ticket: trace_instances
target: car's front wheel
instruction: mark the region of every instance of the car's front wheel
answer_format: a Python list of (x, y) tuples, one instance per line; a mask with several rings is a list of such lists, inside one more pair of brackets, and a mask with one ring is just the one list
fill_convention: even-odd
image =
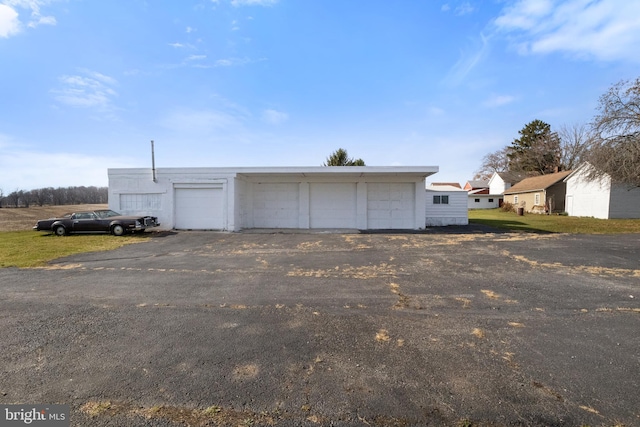
[(122, 225), (116, 224), (118, 225), (114, 225), (111, 229), (112, 234), (116, 236), (121, 236), (123, 235), (125, 231)]
[(59, 225), (54, 228), (53, 231), (56, 236), (62, 236), (66, 235), (66, 230), (64, 226)]

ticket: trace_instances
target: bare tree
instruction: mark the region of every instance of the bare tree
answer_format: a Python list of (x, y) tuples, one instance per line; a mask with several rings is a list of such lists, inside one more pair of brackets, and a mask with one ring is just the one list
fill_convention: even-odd
[(591, 144), (588, 159), (593, 166), (591, 177), (596, 178), (606, 174), (614, 181), (640, 186), (640, 77), (633, 81), (623, 80), (615, 84), (604, 94), (599, 99), (598, 114), (593, 118), (592, 127), (595, 137)]
[(507, 171), (509, 167), (508, 147), (504, 147), (504, 148), (488, 154), (483, 157), (481, 167), (475, 172), (474, 179), (483, 179), (488, 180), (492, 176), (494, 172), (500, 172)]
[(578, 123), (570, 125), (562, 125), (558, 133), (560, 140), (561, 155), (560, 162), (562, 170), (571, 170), (577, 167), (584, 159), (593, 140), (593, 135), (587, 125)]
[(5, 198), (7, 205), (8, 206), (19, 207), (20, 200), (20, 196), (19, 192), (23, 190), (15, 190), (7, 195)]

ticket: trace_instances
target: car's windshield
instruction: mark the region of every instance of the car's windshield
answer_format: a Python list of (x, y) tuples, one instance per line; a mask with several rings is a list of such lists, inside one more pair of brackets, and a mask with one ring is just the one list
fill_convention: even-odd
[(114, 211), (110, 210), (103, 210), (99, 211), (95, 211), (95, 214), (100, 218), (107, 218), (116, 216), (120, 216), (120, 214)]

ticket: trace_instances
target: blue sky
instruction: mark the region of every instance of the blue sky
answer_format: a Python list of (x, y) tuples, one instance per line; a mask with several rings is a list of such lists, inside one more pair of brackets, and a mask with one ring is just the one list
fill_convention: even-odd
[(156, 167), (211, 166), (320, 166), (330, 153), (341, 147), (370, 166), (439, 166), (440, 172), (430, 180), (463, 183), (472, 178), (484, 155), (510, 144), (527, 122), (540, 118), (557, 130), (560, 126), (588, 123), (596, 113), (598, 98), (616, 81), (640, 77), (640, 2), (625, 0), (494, 0), (477, 1), (397, 0), (190, 0), (0, 0), (0, 187), (5, 192), (51, 186), (88, 185), (107, 186), (107, 167), (151, 167), (150, 140), (155, 140)]

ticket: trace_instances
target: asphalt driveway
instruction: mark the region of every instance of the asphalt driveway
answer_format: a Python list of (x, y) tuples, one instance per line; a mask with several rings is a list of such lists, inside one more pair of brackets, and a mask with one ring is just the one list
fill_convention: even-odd
[(145, 242), (109, 252), (85, 254), (58, 260), (45, 269), (0, 269), (0, 403), (64, 403), (72, 406), (72, 425), (146, 425), (419, 426), (426, 425), (479, 426), (591, 426), (640, 425), (640, 235), (598, 236), (461, 232), (448, 233), (390, 234), (164, 232)]

